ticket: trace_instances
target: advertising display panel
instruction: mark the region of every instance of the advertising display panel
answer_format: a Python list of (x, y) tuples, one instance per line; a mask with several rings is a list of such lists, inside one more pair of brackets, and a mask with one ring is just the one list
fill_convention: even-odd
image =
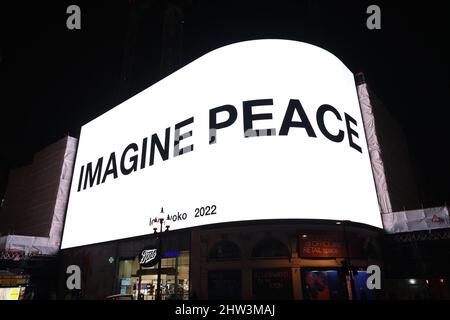
[(334, 55), (316, 46), (290, 40), (254, 40), (225, 46), (203, 56), (83, 126), (80, 136), (66, 219), (62, 248), (66, 248), (148, 234), (152, 232), (149, 222), (163, 207), (171, 222), (171, 230), (216, 223), (270, 219), (313, 219), (348, 220), (381, 227), (381, 219), (353, 73)]

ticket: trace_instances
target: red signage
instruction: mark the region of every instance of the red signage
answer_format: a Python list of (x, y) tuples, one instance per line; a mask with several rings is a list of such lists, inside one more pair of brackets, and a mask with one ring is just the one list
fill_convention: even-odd
[(299, 256), (306, 258), (332, 258), (345, 257), (346, 253), (345, 246), (343, 240), (337, 236), (333, 235), (324, 235), (301, 235), (299, 241)]

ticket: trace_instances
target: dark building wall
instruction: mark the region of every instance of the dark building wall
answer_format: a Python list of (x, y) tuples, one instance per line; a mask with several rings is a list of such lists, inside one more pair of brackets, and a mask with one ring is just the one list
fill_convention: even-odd
[(384, 162), (386, 175), (389, 191), (391, 195), (391, 202), (393, 211), (397, 211), (420, 208), (419, 194), (413, 171), (411, 165), (411, 161), (406, 138), (401, 127), (392, 117), (387, 110), (376, 97), (370, 89), (369, 91), (373, 107), (376, 124), (376, 130), (382, 150), (382, 157)]
[(99, 245), (77, 248), (69, 250), (63, 250), (59, 257), (60, 271), (58, 283), (58, 299), (63, 299), (72, 298), (72, 292), (68, 290), (66, 286), (67, 277), (66, 270), (71, 265), (75, 265), (79, 267), (81, 271), (81, 291), (79, 297), (83, 299), (103, 299), (108, 296), (113, 294), (114, 279), (116, 266), (114, 262), (110, 264), (109, 257), (116, 257), (117, 247), (117, 243), (108, 243), (110, 244)]
[(183, 32), (184, 14), (183, 6), (189, 6), (190, 0), (186, 1), (178, 1), (179, 4), (169, 2), (164, 12), (162, 35), (161, 65), (161, 76), (164, 77), (169, 75), (181, 67), (182, 59)]
[(20, 223), (20, 213), (26, 210), (28, 199), (27, 195), (29, 192), (28, 185), (26, 182), (31, 170), (30, 166), (26, 166), (12, 171), (9, 175), (8, 183), (2, 208), (0, 210), (0, 233), (4, 235), (14, 233), (16, 228), (16, 221)]
[(16, 169), (10, 173), (3, 206), (0, 210), (0, 231), (3, 235), (12, 234), (18, 235), (48, 237), (51, 228), (61, 177), (68, 137), (66, 137), (35, 154), (32, 165)]
[(395, 299), (417, 299), (450, 300), (450, 233), (448, 229), (438, 229), (436, 230), (424, 231), (391, 235), (386, 235), (384, 242), (384, 260), (386, 278), (385, 287), (388, 294), (388, 298)]
[(386, 270), (390, 278), (450, 278), (450, 233), (448, 229), (439, 229), (437, 230), (425, 231), (392, 235), (387, 235), (385, 240)]
[(5, 192), (6, 188), (8, 173), (9, 169), (7, 164), (4, 162), (0, 160), (1, 161), (0, 164), (0, 205), (1, 207), (1, 202), (4, 197)]

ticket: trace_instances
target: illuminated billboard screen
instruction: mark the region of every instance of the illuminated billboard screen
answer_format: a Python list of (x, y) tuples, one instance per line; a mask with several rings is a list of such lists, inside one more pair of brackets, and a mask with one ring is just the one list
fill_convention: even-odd
[(215, 223), (269, 219), (317, 219), (348, 220), (381, 227), (381, 220), (353, 73), (337, 58), (321, 48), (300, 42), (284, 40), (255, 40), (230, 45), (208, 53), (82, 127), (67, 212), (62, 248), (77, 246), (152, 233), (149, 220), (163, 208), (172, 219), (171, 230)]

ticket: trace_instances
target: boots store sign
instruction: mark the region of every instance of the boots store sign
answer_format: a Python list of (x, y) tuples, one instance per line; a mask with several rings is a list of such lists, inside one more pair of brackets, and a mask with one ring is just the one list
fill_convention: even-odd
[(230, 45), (208, 53), (82, 127), (79, 143), (64, 232), (63, 248), (149, 234), (148, 220), (163, 206), (172, 220), (171, 230), (207, 224), (249, 220), (274, 219), (319, 219), (346, 220), (382, 226), (353, 73), (337, 58), (323, 49), (300, 42), (284, 40), (255, 40)]
[(160, 253), (157, 247), (147, 247), (143, 249), (142, 249), (139, 255), (139, 264), (144, 267), (151, 267), (155, 265), (159, 262), (160, 258)]

